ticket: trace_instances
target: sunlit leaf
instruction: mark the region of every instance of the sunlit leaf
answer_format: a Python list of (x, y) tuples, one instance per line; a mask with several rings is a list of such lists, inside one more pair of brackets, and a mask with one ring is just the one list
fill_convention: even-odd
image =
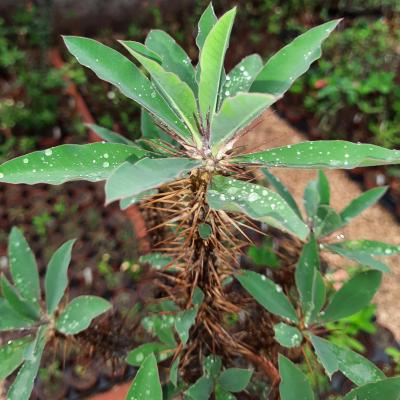
[(391, 150), (381, 147), (369, 144), (359, 144), (338, 140), (330, 140), (328, 141), (312, 141), (265, 150), (260, 152), (247, 154), (233, 158), (233, 162), (256, 164), (273, 167), (294, 168), (321, 168), (344, 169), (351, 169), (356, 167), (380, 165), (396, 164), (400, 163), (400, 150)]
[(284, 323), (279, 323), (274, 325), (275, 340), (280, 344), (285, 347), (290, 348), (297, 347), (301, 345), (303, 338), (302, 333), (296, 328), (292, 326), (288, 325)]
[(284, 318), (286, 318), (296, 323), (298, 320), (295, 310), (284, 293), (282, 292), (282, 288), (264, 275), (259, 274), (255, 272), (246, 270), (242, 270), (240, 273), (236, 274), (236, 278), (244, 288), (253, 298), (270, 312)]
[(238, 212), (243, 213), (256, 220), (261, 221), (278, 228), (292, 233), (302, 239), (306, 238), (308, 234), (308, 228), (304, 223), (286, 202), (275, 192), (262, 186), (233, 179), (229, 177), (219, 176), (214, 176), (207, 193), (207, 201), (211, 208), (216, 209), (220, 209), (231, 212)]
[(257, 76), (251, 88), (251, 92), (257, 92), (268, 93), (281, 96), (287, 91), (296, 79), (307, 71), (312, 63), (321, 56), (321, 44), (330, 34), (341, 20), (332, 20), (309, 30), (295, 39), (272, 56)]
[(217, 18), (214, 11), (211, 1), (208, 6), (203, 13), (200, 18), (198, 24), (198, 31), (196, 41), (197, 46), (200, 51), (203, 47), (206, 38), (217, 21)]

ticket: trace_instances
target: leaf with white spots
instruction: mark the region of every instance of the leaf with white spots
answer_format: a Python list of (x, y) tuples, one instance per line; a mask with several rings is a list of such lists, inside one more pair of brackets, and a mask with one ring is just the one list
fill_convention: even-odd
[(126, 138), (118, 133), (104, 127), (94, 124), (86, 124), (87, 127), (96, 133), (96, 135), (106, 142), (123, 144), (130, 145), (134, 144), (134, 142)]
[(46, 304), (48, 314), (52, 314), (56, 310), (68, 284), (68, 269), (71, 259), (72, 248), (76, 240), (70, 240), (62, 245), (52, 256), (47, 267), (45, 278)]
[[(242, 59), (227, 75), (224, 83), (221, 89), (220, 96), (222, 100), (228, 97), (236, 96), (235, 95), (240, 92), (247, 92), (251, 86), (255, 78), (260, 71), (263, 65), (261, 57), (257, 54), (252, 54)], [(275, 101), (277, 101), (275, 97), (271, 96)]]
[(8, 376), (20, 366), (24, 360), (25, 353), (27, 349), (32, 341), (32, 337), (29, 336), (18, 339), (8, 341), (7, 343), (0, 347), (0, 381), (5, 379)]
[(296, 79), (307, 71), (312, 63), (321, 56), (321, 44), (330, 34), (341, 20), (332, 20), (311, 29), (299, 36), (272, 56), (257, 76), (251, 88), (252, 92), (268, 93), (281, 96), (287, 91)]
[(274, 336), (276, 341), (283, 346), (289, 348), (298, 347), (301, 345), (303, 338), (302, 333), (296, 328), (291, 326), (284, 323), (279, 323), (274, 325)]
[(191, 308), (178, 313), (175, 322), (175, 328), (181, 340), (184, 345), (186, 344), (189, 338), (189, 330), (194, 324), (196, 320), (197, 312), (197, 308)]
[(0, 182), (19, 184), (22, 183), (31, 184), (44, 183), (56, 185), (71, 181), (81, 180), (96, 181), (107, 179), (113, 171), (128, 159), (133, 159), (137, 160), (147, 155), (148, 152), (138, 147), (112, 143), (95, 143), (83, 145), (74, 145), (70, 144), (62, 145), (42, 151), (36, 151), (24, 156), (18, 157), (6, 162), (0, 166)]
[(201, 165), (201, 161), (192, 159), (171, 157), (171, 158), (154, 159), (144, 158), (137, 162), (132, 162), (128, 161), (122, 164), (108, 179), (105, 187), (107, 203), (125, 198), (130, 196), (134, 196), (174, 180), (187, 174), (187, 173)]
[(175, 132), (183, 138), (186, 136), (186, 129), (182, 122), (178, 119), (173, 111), (169, 106), (146, 76), (127, 58), (115, 50), (92, 39), (74, 36), (65, 36), (64, 39), (66, 45), (71, 54), (75, 56), (79, 63), (93, 70), (99, 78), (104, 80), (116, 86), (124, 95), (133, 100), (153, 114), (171, 130)]
[(109, 302), (102, 298), (94, 296), (79, 296), (71, 301), (66, 307), (56, 321), (56, 329), (60, 332), (67, 335), (74, 335), (88, 328), (93, 319), (108, 311), (112, 306)]
[(15, 330), (13, 329), (25, 328), (35, 324), (35, 321), (29, 318), (23, 317), (12, 308), (4, 298), (0, 298), (0, 316), (1, 314), (0, 323), (0, 331)]
[(281, 287), (265, 276), (252, 271), (241, 270), (235, 277), (247, 292), (260, 304), (270, 312), (283, 318), (286, 318), (295, 323), (299, 322), (295, 310), (286, 296), (283, 292)]
[(336, 370), (340, 370), (347, 378), (357, 385), (364, 385), (371, 382), (379, 381), (385, 378), (384, 373), (366, 358), (351, 350), (350, 349), (338, 346), (326, 340), (316, 336), (310, 335), (311, 340), (319, 361), (323, 365), (329, 376), (331, 376)]
[(159, 270), (167, 266), (167, 265), (172, 263), (173, 259), (173, 257), (169, 256), (166, 254), (158, 252), (153, 252), (145, 255), (140, 256), (139, 261), (141, 263), (149, 264), (152, 268)]
[(47, 325), (39, 327), (35, 341), (30, 344), (29, 351), (26, 351), (24, 356), (25, 360), (9, 390), (7, 394), (7, 400), (29, 400), (40, 365), (42, 356), (46, 343)]
[(156, 358), (155, 358), (154, 354), (150, 354), (143, 362), (136, 375), (127, 395), (126, 400), (144, 400), (148, 399), (155, 400), (163, 400), (162, 389), (159, 377)]
[(8, 252), (11, 274), (15, 285), (23, 298), (28, 299), (30, 303), (36, 310), (38, 312), (40, 308), (39, 302), (40, 298), (40, 290), (38, 269), (35, 257), (21, 230), (15, 227), (11, 231), (9, 238)]
[(259, 152), (246, 154), (233, 158), (231, 162), (254, 164), (271, 167), (294, 168), (315, 168), (348, 169), (379, 165), (400, 164), (400, 150), (391, 150), (371, 144), (361, 144), (338, 140), (333, 140), (325, 141), (312, 141), (270, 149)]
[(146, 343), (139, 346), (127, 354), (126, 361), (129, 364), (135, 366), (140, 366), (145, 359), (151, 354), (155, 355), (158, 362), (164, 361), (173, 355), (174, 351), (171, 347), (163, 343), (157, 342), (152, 342), (150, 343)]
[(199, 93), (198, 95), (200, 111), (201, 111), (203, 122), (205, 124), (207, 117), (212, 121), (217, 105), (222, 73), (223, 71), (225, 54), (228, 47), (229, 40), (232, 27), (236, 12), (236, 8), (233, 8), (221, 17), (212, 28), (206, 38), (200, 55), (200, 59), (199, 63), (200, 67)]
[(207, 201), (211, 208), (231, 212), (241, 212), (256, 220), (264, 222), (279, 229), (292, 233), (301, 239), (305, 239), (309, 232), (308, 228), (305, 224), (293, 210), (278, 193), (259, 185), (236, 180), (228, 177), (220, 176), (214, 176), (207, 193)]
[(221, 147), (232, 139), (258, 117), (275, 101), (274, 97), (270, 95), (249, 93), (239, 93), (233, 97), (226, 98), (223, 102), (220, 110), (215, 115), (212, 121), (211, 130), (210, 142), (213, 154), (217, 154)]
[(369, 240), (348, 240), (334, 243), (336, 248), (341, 248), (352, 251), (355, 251), (359, 253), (364, 253), (368, 254), (372, 256), (389, 256), (394, 255), (400, 253), (400, 245), (396, 245), (390, 244), (384, 242)]
[(400, 377), (392, 377), (376, 382), (367, 384), (358, 388), (352, 390), (346, 395), (341, 400), (375, 400), (379, 399), (390, 400), (400, 400)]

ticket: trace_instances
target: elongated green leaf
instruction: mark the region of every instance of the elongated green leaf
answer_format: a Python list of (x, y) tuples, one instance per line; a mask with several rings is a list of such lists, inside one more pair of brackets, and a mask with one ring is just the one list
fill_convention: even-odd
[(46, 273), (45, 280), (46, 302), (47, 311), (50, 315), (56, 310), (68, 284), (68, 269), (71, 259), (72, 248), (76, 240), (70, 240), (62, 245), (53, 255), (49, 262)]
[(385, 378), (385, 375), (372, 363), (368, 359), (349, 349), (340, 347), (324, 339), (311, 335), (310, 336), (315, 350), (318, 358), (330, 377), (336, 370), (339, 370), (350, 380), (357, 385), (363, 385), (371, 382), (375, 382)]
[(289, 191), (277, 177), (271, 173), (268, 169), (262, 167), (261, 171), (264, 175), (266, 178), (268, 182), (278, 193), (286, 202), (298, 216), (302, 220), (302, 216), (297, 204), (293, 197)]
[(320, 204), (320, 194), (319, 196), (317, 181), (310, 181), (307, 185), (304, 191), (303, 198), (304, 207), (306, 211), (308, 217), (310, 221), (314, 221), (315, 219), (319, 204)]
[[(143, 44), (139, 42), (131, 41), (129, 41), (130, 45), (129, 46), (132, 50), (140, 54), (140, 55), (156, 62), (160, 65), (162, 64), (162, 59), (159, 54), (158, 54), (147, 47)], [(123, 40), (119, 42), (123, 43)]]
[(400, 151), (387, 149), (378, 146), (367, 144), (359, 144), (338, 140), (331, 140), (327, 141), (312, 141), (276, 148), (269, 149), (261, 152), (246, 154), (233, 159), (234, 162), (256, 164), (273, 167), (296, 168), (321, 168), (344, 169), (351, 169), (355, 167), (381, 165), (396, 164), (400, 163)]
[(164, 142), (172, 144), (176, 147), (180, 146), (175, 142), (173, 138), (161, 130), (150, 115), (146, 110), (142, 108), (141, 111), (141, 130), (143, 138), (150, 139), (160, 139)]
[(297, 347), (301, 345), (303, 338), (302, 333), (296, 328), (291, 326), (284, 323), (279, 323), (274, 325), (275, 340), (283, 346), (289, 348)]
[(270, 93), (276, 95), (282, 96), (290, 87), (296, 79), (307, 71), (312, 63), (321, 56), (321, 44), (330, 34), (341, 20), (332, 20), (321, 25), (314, 27), (298, 37), (271, 57), (256, 78), (251, 88), (252, 92)]
[(198, 24), (198, 31), (196, 39), (196, 44), (200, 52), (202, 49), (206, 38), (217, 21), (217, 18), (214, 11), (211, 1), (208, 6), (200, 18)]
[(224, 390), (220, 385), (216, 385), (215, 390), (215, 400), (236, 400), (236, 397), (231, 393)]
[(340, 214), (342, 218), (346, 223), (353, 218), (354, 218), (360, 214), (365, 210), (370, 207), (378, 201), (386, 192), (388, 188), (386, 187), (378, 187), (369, 190), (363, 193), (357, 198), (352, 201)]
[(283, 318), (287, 318), (293, 322), (297, 323), (298, 319), (295, 310), (284, 293), (282, 292), (282, 288), (269, 279), (265, 275), (261, 275), (255, 272), (242, 270), (241, 272), (236, 275), (236, 278), (244, 288), (253, 298), (270, 312)]
[(189, 143), (192, 139), (197, 145), (197, 147), (201, 147), (202, 141), (198, 131), (196, 121), (198, 117), (197, 106), (193, 92), (188, 85), (184, 82), (174, 73), (166, 71), (160, 64), (153, 60), (143, 56), (135, 50), (136, 42), (128, 41), (120, 41), (125, 47), (146, 69), (150, 74), (158, 89), (163, 95), (179, 117), (185, 124), (191, 133), (191, 137), (186, 137)]
[(0, 348), (0, 380), (4, 380), (8, 376), (20, 366), (24, 360), (25, 353), (32, 341), (31, 336), (18, 339), (12, 340), (8, 342)]
[(316, 215), (314, 219), (314, 230), (315, 236), (319, 238), (326, 236), (330, 234), (338, 229), (343, 226), (343, 221), (339, 214), (333, 209), (329, 206), (325, 205), (320, 205), (317, 210)]
[(38, 269), (35, 257), (21, 230), (14, 227), (11, 231), (9, 239), (8, 252), (10, 265), (10, 269), (13, 280), (16, 287), (19, 291), (22, 297), (28, 300), (37, 313), (40, 307), (39, 303), (40, 297), (40, 290)]
[(46, 326), (41, 326), (38, 330), (35, 341), (31, 345), (31, 351), (25, 353), (25, 358), (26, 360), (18, 372), (17, 376), (10, 388), (7, 395), (7, 400), (29, 400), (39, 368), (44, 348), (46, 344)]
[(318, 244), (314, 237), (311, 237), (310, 241), (304, 246), (295, 272), (295, 279), (297, 288), (300, 295), (300, 300), (305, 319), (306, 324), (313, 322), (321, 309), (325, 301), (325, 286), (320, 271), (320, 260), (318, 248)]
[(212, 184), (207, 193), (207, 201), (211, 208), (234, 212), (241, 212), (256, 220), (264, 222), (278, 228), (292, 233), (302, 239), (306, 238), (308, 234), (308, 228), (293, 210), (288, 205), (280, 195), (262, 186), (233, 179), (228, 177), (220, 176), (213, 176)]
[(335, 245), (337, 244), (330, 244), (323, 247), (330, 251), (340, 255), (356, 262), (362, 265), (367, 266), (373, 269), (384, 272), (391, 272), (388, 266), (382, 262), (376, 259), (365, 252), (361, 252), (354, 250), (349, 250), (340, 246)]
[(281, 378), (281, 382), (279, 388), (281, 400), (314, 400), (315, 398), (311, 386), (304, 373), (292, 362), (287, 358), (281, 354), (279, 354), (279, 371)]
[(74, 335), (88, 328), (93, 319), (109, 310), (112, 306), (109, 302), (102, 298), (94, 296), (79, 296), (72, 300), (66, 307), (56, 321), (56, 328), (58, 331), (67, 335)]
[(202, 376), (186, 391), (187, 397), (188, 395), (190, 399), (195, 400), (207, 400), (209, 399), (213, 389), (213, 382), (211, 378), (206, 376)]
[(106, 128), (100, 126), (95, 124), (86, 124), (87, 127), (96, 133), (96, 135), (100, 137), (102, 139), (107, 142), (114, 143), (130, 145), (132, 145), (134, 142), (126, 138), (118, 133)]
[(137, 347), (133, 350), (128, 353), (126, 360), (127, 363), (134, 366), (140, 366), (145, 359), (151, 354), (153, 354), (156, 356), (157, 362), (163, 361), (172, 356), (174, 351), (171, 347), (163, 343), (157, 342), (153, 342), (149, 343), (146, 343)]
[(233, 139), (235, 135), (245, 128), (267, 108), (274, 102), (274, 97), (269, 95), (244, 93), (238, 93), (236, 96), (227, 98), (225, 99), (219, 112), (215, 115), (211, 125), (211, 135), (210, 142), (213, 154), (217, 154), (223, 145)]
[(142, 320), (142, 324), (145, 329), (149, 332), (157, 336), (159, 340), (167, 345), (171, 348), (175, 348), (177, 346), (174, 333), (173, 328), (175, 324), (175, 315), (165, 315), (165, 314), (161, 316), (156, 314), (146, 317)]
[(155, 159), (145, 158), (135, 163), (127, 162), (123, 163), (108, 179), (105, 187), (107, 203), (128, 197), (137, 195), (183, 176), (193, 169), (201, 165), (201, 161), (185, 158), (169, 158)]
[(4, 331), (17, 329), (31, 326), (36, 322), (29, 318), (23, 317), (12, 308), (4, 298), (0, 298), (0, 331)]
[(149, 153), (137, 147), (111, 143), (94, 143), (85, 145), (63, 145), (42, 151), (36, 151), (27, 155), (15, 158), (0, 165), (0, 182), (20, 184), (19, 183), (33, 184), (44, 183), (57, 185), (69, 181), (78, 180), (97, 181), (104, 180), (119, 166), (125, 161), (132, 158), (138, 159)]
[(197, 309), (195, 308), (191, 308), (179, 313), (175, 321), (175, 328), (183, 344), (186, 344), (189, 338), (189, 331), (195, 322), (197, 314)]
[(159, 55), (162, 61), (161, 64), (166, 71), (176, 74), (182, 81), (186, 82), (195, 94), (197, 93), (197, 84), (195, 78), (195, 71), (190, 59), (184, 50), (177, 43), (172, 37), (162, 30), (151, 30), (148, 35), (145, 42), (146, 47)]
[(321, 169), (318, 173), (317, 187), (318, 189), (320, 200), (320, 204), (329, 206), (330, 202), (330, 189), (329, 182), (326, 175), (325, 174)]
[(333, 245), (337, 248), (339, 247), (347, 250), (354, 251), (361, 253), (366, 253), (372, 256), (389, 256), (394, 255), (400, 253), (400, 245), (394, 245), (382, 242), (369, 240), (346, 240), (348, 241), (337, 242)]
[(174, 361), (171, 366), (169, 374), (169, 378), (171, 383), (176, 387), (177, 387), (178, 381), (178, 375), (179, 369), (180, 357), (178, 356)]
[(29, 319), (38, 320), (40, 316), (40, 310), (36, 307), (35, 303), (32, 303), (30, 299), (22, 298), (18, 290), (13, 286), (10, 283), (5, 276), (1, 276), (0, 281), (3, 295), (9, 304), (12, 309), (17, 313), (24, 317)]
[(228, 47), (229, 39), (236, 12), (236, 7), (226, 13), (218, 20), (209, 33), (204, 43), (200, 56), (199, 104), (204, 125), (208, 117), (211, 122), (214, 114), (216, 110), (220, 85), (221, 75), (223, 71), (225, 53)]
[(166, 124), (171, 130), (177, 133), (184, 139), (186, 135), (186, 130), (184, 126), (171, 109), (163, 98), (158, 94), (153, 85), (134, 64), (121, 54), (115, 50), (100, 43), (92, 39), (73, 36), (68, 36), (63, 38), (68, 49), (76, 58), (81, 64), (89, 68), (95, 72), (98, 77), (114, 85), (126, 96), (132, 99), (145, 108)]
[(231, 368), (223, 370), (220, 375), (218, 381), (222, 388), (227, 391), (236, 393), (245, 390), (250, 381), (251, 377), (253, 373), (251, 370), (239, 368)]
[(157, 362), (154, 354), (150, 354), (143, 362), (139, 370), (136, 375), (127, 395), (126, 400), (150, 399), (159, 400), (163, 400), (161, 384), (159, 378), (158, 371)]
[(350, 392), (344, 396), (342, 400), (377, 400), (381, 399), (390, 400), (400, 400), (400, 377), (394, 377), (392, 378), (388, 378), (381, 381), (367, 384), (361, 387), (355, 389)]
[[(229, 73), (226, 77), (225, 82), (222, 87), (220, 96), (222, 101), (225, 97), (231, 97), (235, 95), (240, 92), (247, 92), (251, 86), (255, 78), (260, 71), (262, 67), (262, 62), (261, 57), (257, 54), (252, 54), (242, 59)], [(276, 98), (272, 97), (276, 102)]]
[(151, 267), (158, 270), (162, 269), (173, 261), (172, 257), (166, 254), (157, 252), (153, 252), (145, 255), (140, 256), (139, 261), (139, 262), (144, 263), (150, 264)]
[(340, 319), (354, 314), (362, 309), (369, 304), (379, 287), (382, 279), (382, 273), (374, 270), (369, 270), (358, 273), (343, 285), (335, 294), (326, 309), (321, 319), (326, 322)]

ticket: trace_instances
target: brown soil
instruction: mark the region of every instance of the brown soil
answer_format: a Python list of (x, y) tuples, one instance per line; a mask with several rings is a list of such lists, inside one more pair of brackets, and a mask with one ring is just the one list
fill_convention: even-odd
[[(366, 211), (338, 233), (344, 235), (345, 239), (367, 239), (384, 241), (400, 245), (400, 226), (388, 210), (380, 205), (375, 205)], [(271, 112), (265, 116), (263, 120), (248, 136), (243, 139), (243, 144), (249, 149), (260, 150), (264, 148), (281, 146), (306, 141), (306, 137), (293, 128), (275, 114)], [(397, 295), (400, 291), (400, 256), (395, 256), (387, 259), (392, 272), (385, 275), (382, 285), (374, 300), (378, 307), (377, 315), (380, 323), (390, 329), (399, 341), (400, 337), (400, 313), (398, 313)], [(331, 190), (332, 204), (335, 209), (341, 210), (353, 199), (359, 195), (362, 191), (358, 184), (350, 179), (346, 171), (334, 171), (328, 170), (327, 175), (331, 184)], [(308, 181), (315, 178), (315, 170), (273, 169), (271, 170), (284, 182), (300, 204), (302, 204), (302, 194)], [(333, 265), (337, 265), (338, 257), (332, 257), (331, 261)]]

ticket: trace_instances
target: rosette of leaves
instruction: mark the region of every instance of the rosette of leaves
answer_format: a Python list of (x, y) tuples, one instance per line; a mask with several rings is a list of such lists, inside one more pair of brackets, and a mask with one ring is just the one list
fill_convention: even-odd
[[(256, 356), (258, 350), (235, 339), (224, 327), (224, 314), (239, 314), (241, 307), (226, 296), (225, 288), (238, 266), (240, 250), (246, 242), (245, 227), (252, 227), (252, 221), (259, 221), (286, 231), (304, 241), (315, 241), (315, 229), (295, 211), (283, 193), (249, 181), (256, 167), (306, 168), (350, 168), (400, 163), (400, 152), (372, 145), (338, 141), (315, 141), (252, 152), (239, 144), (239, 139), (250, 131), (262, 116), (321, 55), (321, 45), (340, 21), (334, 20), (315, 27), (296, 38), (265, 62), (256, 54), (247, 56), (229, 72), (225, 71), (224, 62), (236, 13), (236, 7), (217, 19), (211, 4), (200, 18), (196, 40), (199, 51), (199, 61), (196, 67), (178, 43), (165, 32), (158, 30), (150, 31), (144, 44), (131, 41), (119, 41), (129, 57), (90, 38), (70, 36), (64, 38), (68, 50), (84, 65), (142, 107), (142, 138), (134, 143), (117, 133), (97, 126), (92, 126), (105, 142), (82, 145), (62, 145), (13, 159), (0, 166), (0, 183), (59, 184), (74, 180), (105, 181), (106, 202), (120, 201), (121, 209), (137, 203), (160, 212), (165, 236), (154, 248), (162, 265), (157, 272), (166, 295), (175, 300), (182, 320), (174, 327), (180, 338), (174, 358), (181, 368), (199, 364), (205, 348), (242, 356), (263, 366), (273, 383), (277, 384), (279, 375), (275, 365), (264, 356)], [(147, 375), (157, 382), (158, 373), (148, 373), (148, 369), (154, 371), (155, 349), (145, 358), (132, 387), (130, 398), (144, 397), (149, 389), (142, 381)], [(260, 281), (277, 292), (279, 316), (296, 325), (300, 320), (294, 308), (277, 286), (260, 277)], [(198, 305), (193, 302), (196, 287), (202, 291), (205, 300)], [(161, 398), (160, 390), (156, 389), (151, 398)], [(243, 285), (247, 275), (243, 272), (238, 278)], [(195, 337), (191, 337), (189, 330), (196, 331)], [(325, 234), (329, 229), (325, 227), (319, 234)], [(319, 218), (326, 219), (320, 210)], [(318, 226), (326, 223), (317, 221)]]
[(89, 327), (92, 320), (110, 309), (111, 305), (107, 300), (94, 296), (80, 296), (73, 299), (65, 305), (60, 305), (68, 284), (67, 273), (71, 258), (71, 253), (75, 240), (69, 240), (57, 249), (49, 261), (45, 275), (44, 292), (41, 294), (39, 277), (36, 260), (30, 248), (21, 231), (17, 228), (12, 229), (9, 239), (8, 255), (10, 264), (10, 274), (13, 280), (12, 284), (3, 273), (1, 277), (0, 317), (0, 331), (14, 331), (19, 332), (17, 339), (10, 340), (0, 348), (0, 380), (4, 380), (15, 371), (19, 370), (8, 391), (7, 400), (29, 400), (46, 345), (50, 343), (56, 334), (64, 336), (76, 335)]

